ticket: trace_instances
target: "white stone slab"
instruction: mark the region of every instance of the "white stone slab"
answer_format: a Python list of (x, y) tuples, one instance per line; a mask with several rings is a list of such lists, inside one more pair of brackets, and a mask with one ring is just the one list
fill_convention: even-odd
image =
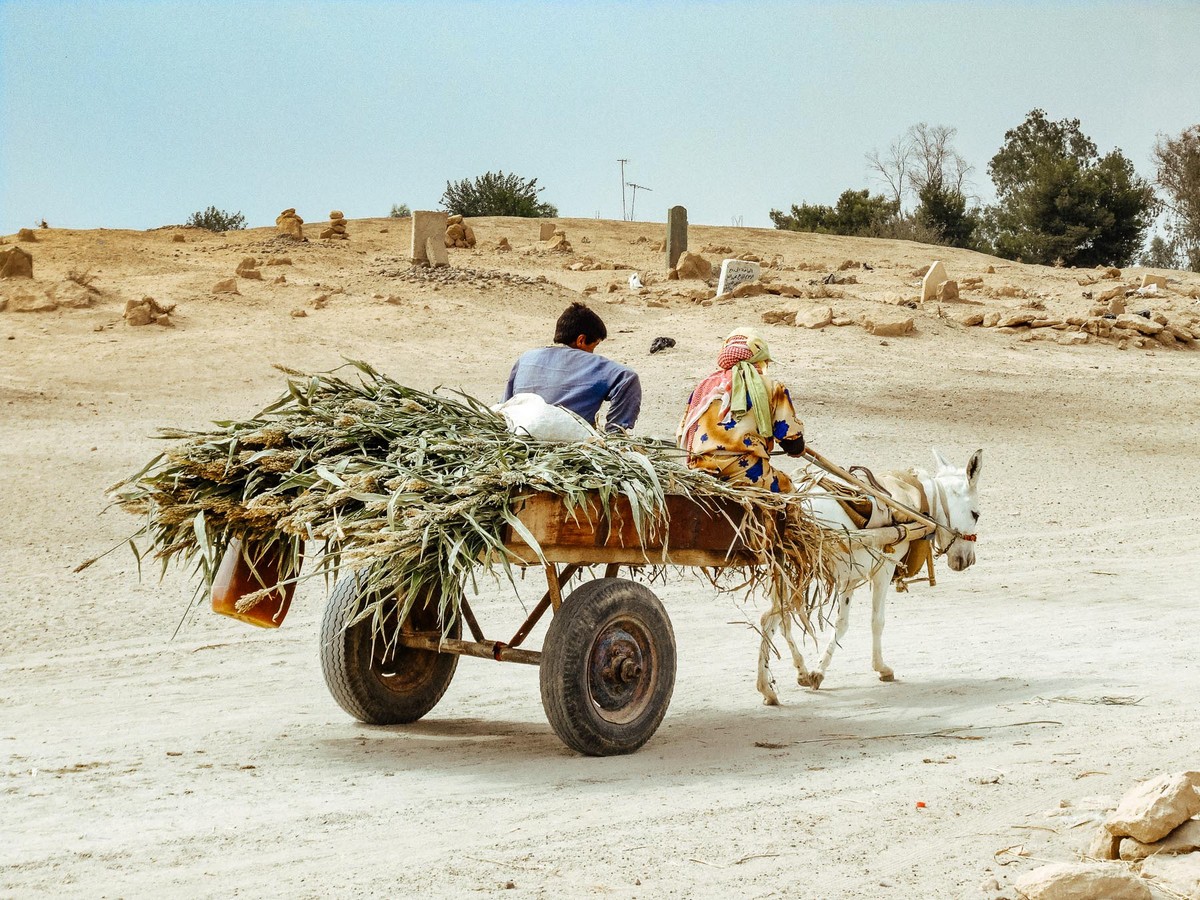
[(725, 259), (721, 265), (717, 296), (719, 297), (733, 290), (741, 284), (757, 280), (761, 274), (761, 268), (759, 264), (743, 260), (733, 259)]

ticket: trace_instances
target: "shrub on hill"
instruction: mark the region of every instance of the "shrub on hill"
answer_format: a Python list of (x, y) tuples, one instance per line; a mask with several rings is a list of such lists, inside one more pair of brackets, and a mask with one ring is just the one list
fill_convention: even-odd
[(246, 228), (244, 216), (239, 212), (231, 214), (214, 206), (210, 206), (205, 210), (193, 213), (185, 223), (188, 227), (199, 227), (215, 232), (220, 232), (232, 230), (242, 230)]
[(410, 207), (406, 204), (393, 204), (388, 217), (395, 218), (407, 218), (411, 217), (411, 212)]
[(539, 201), (538, 195), (543, 189), (537, 187), (537, 179), (524, 179), (515, 174), (506, 174), (500, 171), (495, 173), (489, 172), (482, 176), (457, 182), (448, 181), (441, 202), (444, 209), (451, 213), (469, 217), (484, 216), (513, 216), (539, 218), (553, 218), (559, 214), (555, 205)]

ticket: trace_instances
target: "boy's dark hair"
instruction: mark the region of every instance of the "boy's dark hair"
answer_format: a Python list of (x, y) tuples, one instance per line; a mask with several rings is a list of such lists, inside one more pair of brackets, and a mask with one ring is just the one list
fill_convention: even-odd
[(561, 314), (557, 321), (554, 338), (555, 343), (563, 344), (571, 346), (579, 335), (583, 335), (589, 344), (607, 338), (607, 329), (600, 317), (583, 303), (574, 302)]

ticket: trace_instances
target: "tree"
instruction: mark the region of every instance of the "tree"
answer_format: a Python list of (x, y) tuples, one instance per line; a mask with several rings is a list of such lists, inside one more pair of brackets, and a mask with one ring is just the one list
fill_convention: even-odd
[(1158, 207), (1151, 184), (1136, 175), (1131, 162), (1117, 148), (1101, 158), (1094, 143), (1081, 131), (1079, 119), (1051, 122), (1042, 109), (1029, 112), (1023, 124), (1006, 132), (1004, 144), (987, 166), (996, 188), (998, 201), (985, 218), (984, 227), (992, 248), (998, 255), (1034, 263), (1090, 266), (1100, 264), (1126, 265), (1137, 253)]
[(972, 168), (952, 145), (958, 130), (950, 126), (920, 122), (912, 126), (891, 144), (885, 157), (876, 150), (867, 154), (868, 165), (889, 188), (898, 207), (909, 194), (916, 197), (918, 204), (912, 218), (912, 229), (933, 235), (936, 242), (961, 247), (972, 247), (978, 216), (967, 208), (967, 178)]
[(937, 236), (937, 242), (950, 246), (967, 248), (974, 247), (974, 237), (979, 221), (977, 214), (967, 208), (967, 199), (961, 191), (930, 181), (918, 193), (920, 202), (914, 214), (915, 218), (933, 231)]
[(407, 218), (411, 217), (411, 210), (407, 204), (393, 204), (388, 217), (395, 218)]
[(871, 195), (868, 189), (858, 190), (848, 189), (841, 194), (835, 207), (803, 203), (798, 206), (793, 205), (789, 214), (773, 208), (769, 214), (777, 229), (808, 232), (858, 236), (869, 235), (872, 231), (897, 215), (899, 211), (899, 203), (882, 195)]
[(244, 216), (239, 212), (231, 214), (214, 206), (210, 206), (206, 210), (193, 213), (186, 222), (185, 226), (203, 228), (215, 232), (220, 232), (232, 230), (244, 230), (246, 226)]
[(558, 216), (557, 208), (551, 204), (539, 201), (538, 196), (542, 189), (537, 187), (537, 178), (526, 180), (515, 174), (507, 174), (500, 171), (495, 173), (489, 172), (473, 179), (465, 179), (456, 183), (448, 181), (441, 202), (444, 209), (451, 213), (470, 217), (479, 216), (514, 216), (540, 218), (550, 218)]
[(1154, 148), (1154, 156), (1157, 168), (1156, 182), (1165, 195), (1165, 205), (1169, 213), (1167, 225), (1169, 239), (1166, 243), (1174, 249), (1173, 260), (1193, 271), (1200, 271), (1200, 125), (1193, 125), (1174, 137), (1159, 135)]
[(1182, 257), (1177, 246), (1173, 240), (1165, 239), (1160, 235), (1155, 235), (1147, 246), (1139, 261), (1140, 265), (1153, 268), (1174, 269), (1180, 268)]

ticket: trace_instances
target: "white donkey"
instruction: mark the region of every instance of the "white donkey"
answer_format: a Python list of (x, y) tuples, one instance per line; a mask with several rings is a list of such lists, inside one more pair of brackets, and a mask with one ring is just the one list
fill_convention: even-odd
[[(858, 587), (869, 582), (872, 590), (872, 665), (882, 681), (893, 681), (894, 671), (883, 662), (881, 640), (885, 617), (885, 600), (898, 562), (903, 559), (910, 546), (908, 542), (896, 544), (890, 553), (857, 543), (837, 564), (836, 581), (837, 614), (835, 631), (815, 670), (809, 672), (793, 637), (791, 616), (783, 615), (776, 603), (762, 618), (762, 640), (758, 668), (757, 688), (768, 706), (780, 703), (769, 667), (772, 639), (777, 627), (781, 627), (790, 649), (800, 685), (818, 689), (822, 683), (836, 646), (841, 642), (848, 624), (850, 598)], [(924, 509), (917, 510), (931, 516), (940, 526), (931, 536), (935, 555), (947, 555), (950, 570), (961, 571), (974, 564), (976, 523), (979, 517), (978, 484), (982, 463), (982, 449), (975, 452), (964, 469), (950, 465), (937, 450), (932, 451), (938, 467), (934, 475), (917, 468), (908, 473), (880, 477), (891, 486), (903, 479), (919, 481)], [(818, 492), (811, 495), (811, 512), (820, 521), (835, 529), (855, 529), (855, 525), (833, 496)], [(887, 525), (892, 521), (888, 510), (878, 504), (868, 527)]]

